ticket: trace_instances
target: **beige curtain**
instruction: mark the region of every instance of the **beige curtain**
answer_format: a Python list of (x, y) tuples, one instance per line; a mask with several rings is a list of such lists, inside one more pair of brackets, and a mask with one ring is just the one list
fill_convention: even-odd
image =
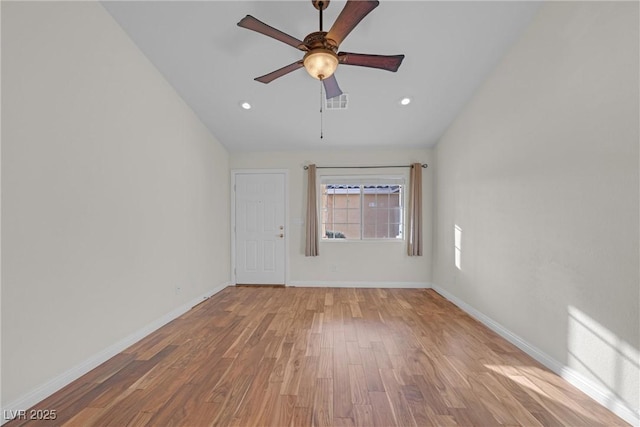
[(319, 256), (318, 233), (317, 197), (316, 192), (316, 165), (311, 163), (308, 167), (307, 207), (306, 218), (306, 233), (305, 256)]
[(411, 165), (410, 178), (410, 183), (408, 199), (409, 206), (408, 223), (408, 256), (423, 256), (422, 239), (422, 165), (419, 163), (414, 163)]

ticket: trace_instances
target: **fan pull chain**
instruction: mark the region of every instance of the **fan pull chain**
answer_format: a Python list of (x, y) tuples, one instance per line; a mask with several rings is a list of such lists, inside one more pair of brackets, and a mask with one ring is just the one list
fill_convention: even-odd
[(320, 84), (320, 139), (323, 139), (323, 83), (321, 79)]

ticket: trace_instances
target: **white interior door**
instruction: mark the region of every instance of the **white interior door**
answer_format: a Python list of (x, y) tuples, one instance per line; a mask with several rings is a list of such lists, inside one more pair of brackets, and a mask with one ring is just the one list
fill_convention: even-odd
[(256, 284), (285, 285), (285, 173), (240, 173), (235, 175), (235, 254), (236, 284)]

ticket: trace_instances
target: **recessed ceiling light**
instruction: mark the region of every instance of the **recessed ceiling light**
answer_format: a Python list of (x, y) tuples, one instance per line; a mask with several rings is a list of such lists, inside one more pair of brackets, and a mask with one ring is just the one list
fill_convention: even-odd
[(249, 102), (243, 101), (240, 104), (241, 108), (248, 110), (252, 108), (251, 104)]
[(401, 99), (400, 102), (401, 105), (405, 106), (411, 103), (411, 98), (405, 97)]

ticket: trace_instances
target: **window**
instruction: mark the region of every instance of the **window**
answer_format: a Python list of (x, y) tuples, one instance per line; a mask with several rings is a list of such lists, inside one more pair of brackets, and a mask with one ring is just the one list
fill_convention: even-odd
[(370, 239), (403, 240), (404, 196), (404, 177), (387, 177), (349, 176), (347, 177), (320, 177), (321, 192), (320, 190), (322, 219), (321, 223), (321, 235), (323, 240), (343, 239), (348, 240), (366, 240)]

